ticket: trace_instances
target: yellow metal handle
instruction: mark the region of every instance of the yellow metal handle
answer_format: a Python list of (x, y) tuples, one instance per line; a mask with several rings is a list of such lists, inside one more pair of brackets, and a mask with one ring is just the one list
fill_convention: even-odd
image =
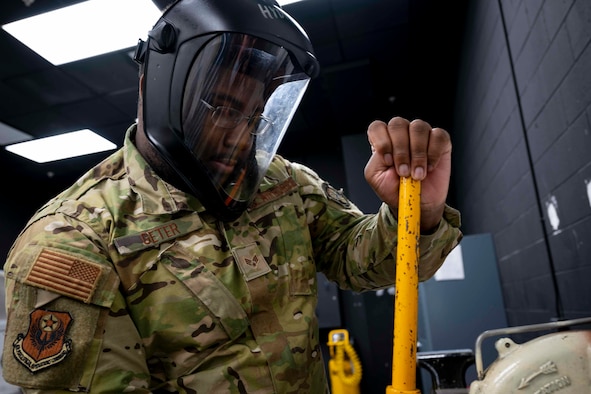
[(396, 272), (393, 350), (392, 385), (387, 387), (386, 394), (421, 394), (416, 388), (416, 382), (418, 311), (418, 272), (420, 225), (420, 202), (421, 182), (408, 177), (401, 177), (400, 182), (398, 224), (398, 236)]

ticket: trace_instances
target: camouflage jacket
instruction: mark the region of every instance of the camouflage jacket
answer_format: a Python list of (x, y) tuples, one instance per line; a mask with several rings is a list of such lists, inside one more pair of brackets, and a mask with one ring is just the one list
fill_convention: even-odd
[[(79, 392), (106, 393), (328, 393), (315, 310), (317, 304), (316, 271), (322, 272), (342, 288), (357, 291), (390, 287), (395, 279), (397, 223), (386, 205), (375, 215), (363, 215), (349, 200), (305, 167), (276, 156), (248, 210), (234, 222), (223, 223), (214, 219), (194, 197), (187, 195), (156, 176), (131, 142), (135, 128), (129, 129), (125, 145), (36, 212), (14, 244), (5, 263), (7, 324), (3, 354), (3, 371), (6, 381), (34, 392), (54, 393)], [(420, 237), (420, 279), (431, 277), (460, 238), (459, 213), (447, 206), (444, 220), (433, 234)]]

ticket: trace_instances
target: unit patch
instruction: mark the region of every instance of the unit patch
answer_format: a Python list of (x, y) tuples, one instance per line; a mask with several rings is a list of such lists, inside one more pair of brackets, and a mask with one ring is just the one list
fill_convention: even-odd
[(19, 334), (13, 344), (13, 353), (16, 359), (32, 372), (36, 372), (42, 369), (55, 365), (64, 360), (67, 355), (71, 352), (71, 339), (66, 339), (66, 332), (72, 320), (70, 313), (37, 309), (30, 313), (30, 323), (26, 335)]
[(350, 208), (351, 204), (349, 200), (344, 195), (343, 189), (338, 190), (329, 184), (324, 182), (323, 187), (324, 191), (326, 194), (327, 198), (331, 200), (336, 202), (346, 208)]

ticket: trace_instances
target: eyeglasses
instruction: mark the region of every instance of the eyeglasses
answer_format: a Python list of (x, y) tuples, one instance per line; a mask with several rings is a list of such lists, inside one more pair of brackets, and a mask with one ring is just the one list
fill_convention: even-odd
[(237, 127), (241, 122), (246, 121), (249, 126), (254, 126), (248, 131), (253, 135), (259, 135), (264, 133), (274, 124), (272, 119), (262, 115), (258, 115), (246, 116), (241, 112), (233, 108), (224, 106), (213, 106), (201, 98), (201, 101), (211, 112), (212, 119), (215, 125), (222, 128), (228, 128), (228, 129)]

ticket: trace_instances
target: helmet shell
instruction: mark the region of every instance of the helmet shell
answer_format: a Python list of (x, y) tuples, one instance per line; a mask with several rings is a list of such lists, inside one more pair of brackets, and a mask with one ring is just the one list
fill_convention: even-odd
[(264, 40), (286, 50), (294, 67), (309, 78), (317, 77), (319, 66), (310, 41), (304, 29), (274, 1), (262, 0), (179, 0), (168, 6), (149, 34), (146, 43), (139, 42), (135, 57), (142, 66), (142, 100), (143, 126), (148, 139), (182, 181), (185, 190), (197, 196), (206, 208), (222, 220), (233, 220), (245, 210), (250, 201), (243, 199), (231, 201), (212, 184), (202, 163), (195, 159), (183, 141), (183, 130), (181, 117), (183, 94), (190, 69), (197, 56), (210, 41), (224, 33), (241, 34)]

